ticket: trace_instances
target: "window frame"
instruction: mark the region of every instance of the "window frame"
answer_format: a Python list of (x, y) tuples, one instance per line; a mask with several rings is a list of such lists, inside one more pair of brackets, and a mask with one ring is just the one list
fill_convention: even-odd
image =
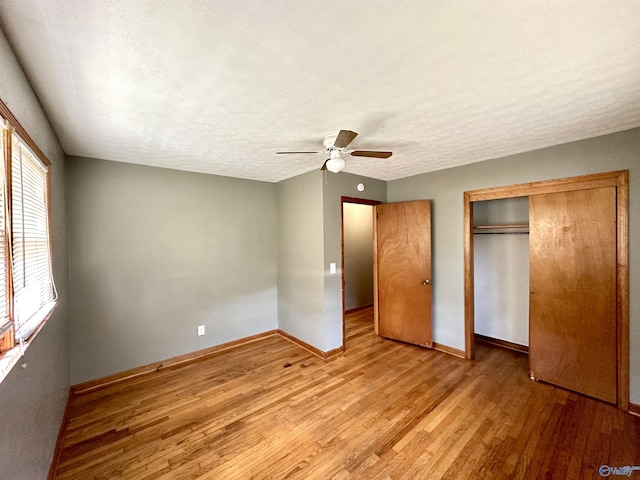
[(12, 271), (13, 255), (9, 248), (6, 260), (5, 276), (7, 284), (7, 313), (11, 325), (7, 330), (0, 334), (0, 382), (5, 378), (22, 356), (30, 344), (42, 329), (57, 307), (57, 296), (53, 276), (53, 262), (51, 212), (51, 163), (2, 100), (0, 100), (0, 122), (6, 122), (8, 128), (1, 127), (4, 149), (4, 158), (0, 159), (4, 163), (5, 178), (3, 186), (5, 205), (2, 213), (5, 217), (4, 225), (6, 242), (10, 247), (14, 233), (11, 226), (12, 204), (11, 200), (12, 182), (11, 168), (12, 164), (12, 138), (14, 134), (23, 145), (41, 165), (45, 172), (44, 183), (45, 194), (44, 203), (47, 244), (50, 266), (51, 284), (53, 291), (53, 300), (40, 308), (34, 317), (40, 317), (39, 323), (28, 337), (16, 342), (15, 328), (17, 324), (13, 309), (14, 301), (13, 275)]

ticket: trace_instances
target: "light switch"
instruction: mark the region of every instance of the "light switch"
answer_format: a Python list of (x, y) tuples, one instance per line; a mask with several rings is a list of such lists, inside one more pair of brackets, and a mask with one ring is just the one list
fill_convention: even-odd
[(336, 267), (336, 263), (330, 263), (330, 274), (336, 274), (337, 270)]

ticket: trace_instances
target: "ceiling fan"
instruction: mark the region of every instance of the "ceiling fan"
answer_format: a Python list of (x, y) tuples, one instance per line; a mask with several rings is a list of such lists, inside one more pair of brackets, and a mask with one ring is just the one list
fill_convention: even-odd
[(355, 132), (347, 130), (340, 130), (339, 134), (329, 134), (324, 136), (323, 141), (326, 150), (318, 151), (299, 151), (275, 152), (278, 154), (307, 154), (328, 153), (330, 157), (322, 165), (321, 170), (328, 170), (334, 173), (338, 173), (344, 169), (347, 164), (341, 154), (356, 156), (379, 158), (389, 158), (393, 152), (383, 151), (353, 150), (347, 150), (346, 148), (355, 138), (358, 134)]

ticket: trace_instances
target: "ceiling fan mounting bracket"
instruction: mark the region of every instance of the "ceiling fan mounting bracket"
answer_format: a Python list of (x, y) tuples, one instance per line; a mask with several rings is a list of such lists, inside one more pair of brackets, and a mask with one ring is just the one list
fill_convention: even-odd
[(331, 151), (332, 148), (335, 148), (334, 144), (338, 136), (337, 132), (336, 134), (328, 134), (324, 135), (323, 140), (323, 144), (327, 149), (327, 151)]

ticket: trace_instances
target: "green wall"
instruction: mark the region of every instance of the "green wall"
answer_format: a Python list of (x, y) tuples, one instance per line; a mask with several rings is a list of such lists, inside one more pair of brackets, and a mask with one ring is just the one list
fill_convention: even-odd
[(324, 341), (323, 308), (324, 294), (323, 271), (323, 217), (322, 194), (322, 175), (318, 169), (277, 183), (278, 241), (278, 325), (281, 330), (321, 350), (325, 349)]
[[(71, 380), (74, 384), (235, 340), (277, 328), (277, 298), (276, 189), (275, 184), (92, 159), (69, 157), (67, 163), (68, 213), (71, 301)], [(197, 325), (205, 325), (205, 336), (197, 336)]]

